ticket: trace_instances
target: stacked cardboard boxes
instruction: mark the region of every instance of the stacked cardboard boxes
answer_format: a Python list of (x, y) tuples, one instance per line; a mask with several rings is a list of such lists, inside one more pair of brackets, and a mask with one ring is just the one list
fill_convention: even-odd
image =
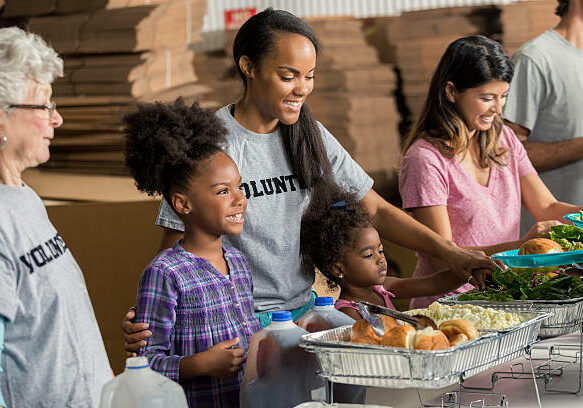
[(375, 49), (366, 43), (366, 38), (362, 28), (362, 21), (350, 18), (309, 21), (321, 42), (321, 49), (316, 70), (314, 90), (307, 100), (318, 121), (322, 122), (363, 168), (375, 178), (375, 188), (389, 198), (396, 194), (396, 180), (395, 173), (400, 155), (400, 143), (398, 129), (399, 116), (396, 107), (394, 95), (396, 80), (392, 65), (380, 63)]
[(495, 37), (500, 31), (499, 16), (499, 10), (492, 7), (479, 8), (473, 7), (456, 7), (407, 12), (397, 17), (381, 18), (375, 19), (373, 26), (374, 30), (369, 40), (378, 48), (382, 61), (395, 64), (400, 74), (401, 85), (399, 89), (402, 94), (404, 104), (400, 110), (401, 114), (407, 122), (414, 121), (419, 115), (425, 101), (431, 77), (441, 57), (450, 43), (463, 36), (475, 34), (484, 34)]
[(559, 17), (555, 14), (555, 10), (558, 4), (556, 0), (539, 0), (523, 2), (502, 7), (502, 13), (501, 17), (503, 28), (503, 43), (508, 54), (511, 55), (525, 43), (547, 30), (555, 27), (559, 21)]
[(63, 126), (56, 130), (56, 137), (51, 147), (51, 160), (46, 164), (47, 168), (78, 172), (120, 175), (127, 174), (123, 162), (123, 141), (121, 117), (132, 109), (136, 101), (171, 100), (183, 95), (188, 102), (203, 99), (211, 88), (199, 84), (194, 65), (195, 52), (189, 46), (198, 40), (206, 8), (206, 0), (167, 0), (149, 1), (127, 0), (93, 0), (81, 2), (74, 0), (8, 0), (1, 18), (23, 18), (29, 30), (39, 34), (53, 46), (65, 61), (65, 76), (56, 80), (53, 87), (59, 111), (65, 119)]

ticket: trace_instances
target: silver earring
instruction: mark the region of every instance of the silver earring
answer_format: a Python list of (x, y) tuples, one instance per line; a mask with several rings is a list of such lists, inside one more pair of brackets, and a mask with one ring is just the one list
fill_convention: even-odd
[(6, 144), (8, 139), (7, 138), (5, 135), (2, 135), (0, 138), (0, 149), (2, 149), (5, 145)]
[(339, 277), (338, 275), (339, 279), (343, 279), (343, 273), (339, 273)]
[(187, 215), (191, 214), (190, 213), (190, 210), (185, 210), (184, 214)]

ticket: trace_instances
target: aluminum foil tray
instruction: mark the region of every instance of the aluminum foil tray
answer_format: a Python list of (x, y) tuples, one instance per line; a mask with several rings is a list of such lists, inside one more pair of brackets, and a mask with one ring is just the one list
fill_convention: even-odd
[(437, 389), (458, 383), (460, 377), (465, 378), (519, 357), (525, 348), (536, 341), (541, 324), (551, 314), (536, 312), (520, 313), (526, 321), (503, 331), (487, 333), (479, 338), (448, 349), (434, 351), (416, 350), (350, 343), (351, 325), (330, 330), (303, 335), (300, 346), (316, 354), (321, 370), (321, 375), (333, 382), (367, 386), (394, 388), (406, 388), (413, 387), (427, 389)]
[(484, 300), (460, 301), (457, 300), (458, 295), (440, 298), (437, 302), (448, 305), (463, 304), (468, 304), (511, 312), (531, 312), (535, 311), (552, 313), (552, 316), (547, 319), (542, 323), (538, 337), (545, 338), (559, 336), (572, 333), (581, 330), (583, 323), (583, 297), (576, 298), (565, 300), (518, 300), (506, 302), (491, 302)]

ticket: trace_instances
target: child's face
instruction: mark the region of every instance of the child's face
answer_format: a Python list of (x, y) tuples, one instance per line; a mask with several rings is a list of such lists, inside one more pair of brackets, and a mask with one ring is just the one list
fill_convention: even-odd
[(240, 188), (241, 184), (241, 177), (234, 161), (225, 152), (218, 152), (199, 164), (198, 169), (198, 175), (191, 179), (189, 189), (186, 194), (192, 206), (191, 213), (185, 217), (185, 225), (211, 235), (238, 234), (243, 231), (244, 216), (247, 205), (247, 200)]
[(353, 246), (345, 251), (342, 263), (344, 267), (344, 283), (356, 286), (369, 286), (383, 284), (387, 274), (387, 265), (382, 244), (378, 233), (376, 229), (371, 227), (357, 229), (355, 232)]
[(455, 96), (455, 103), (456, 109), (462, 117), (470, 131), (487, 131), (493, 125), (496, 115), (500, 115), (505, 104), (509, 88), (509, 84), (503, 81), (493, 80), (483, 85), (465, 90)]

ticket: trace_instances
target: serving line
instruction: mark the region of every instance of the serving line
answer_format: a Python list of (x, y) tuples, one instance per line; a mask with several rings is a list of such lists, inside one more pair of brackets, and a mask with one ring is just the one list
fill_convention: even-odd
[[(484, 407), (493, 406), (508, 406), (512, 408), (531, 408), (537, 406), (538, 402), (533, 385), (531, 373), (528, 381), (519, 381), (499, 374), (513, 372), (517, 375), (517, 367), (524, 367), (527, 373), (530, 365), (529, 354), (516, 359), (478, 374), (464, 381), (461, 393), (461, 405), (452, 406), (468, 406), (471, 402), (473, 407), (481, 407), (479, 400), (484, 400)], [(367, 387), (367, 404), (389, 405), (398, 408), (417, 408), (424, 405), (440, 407), (443, 398), (445, 406), (455, 398), (459, 399), (460, 385), (455, 385), (444, 388), (429, 390), (420, 390), (416, 388), (393, 389), (373, 387)], [(578, 358), (577, 354), (579, 345), (582, 341), (581, 333), (571, 334), (544, 340), (533, 346), (531, 355), (532, 359), (543, 358), (549, 349), (558, 347), (564, 358)], [(543, 408), (580, 408), (583, 404), (583, 393), (575, 394), (549, 390), (540, 393), (540, 401)], [(576, 389), (580, 381), (580, 371), (579, 364), (569, 364), (562, 368), (562, 376), (553, 375), (548, 385), (553, 385), (555, 389)], [(495, 393), (482, 392), (471, 392), (463, 387), (487, 388), (496, 374), (498, 377), (494, 387)], [(547, 379), (543, 376), (539, 376), (537, 382), (541, 389), (546, 386)], [(506, 405), (501, 405), (503, 398)]]

